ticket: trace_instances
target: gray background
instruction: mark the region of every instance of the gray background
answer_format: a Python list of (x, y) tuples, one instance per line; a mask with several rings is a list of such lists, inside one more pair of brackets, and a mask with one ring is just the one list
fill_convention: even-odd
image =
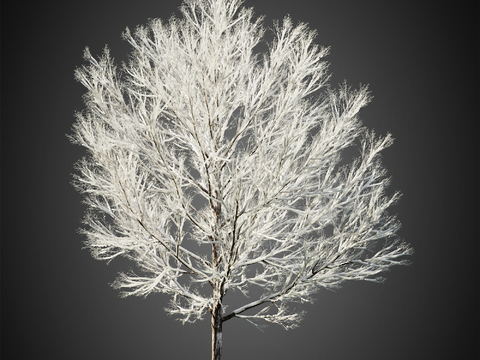
[[(337, 292), (319, 291), (315, 305), (303, 305), (308, 314), (298, 329), (287, 331), (272, 324), (263, 333), (237, 318), (224, 324), (224, 359), (248, 359), (438, 359), (473, 358), (478, 350), (479, 329), (478, 136), (479, 69), (478, 6), (470, 1), (377, 1), (249, 0), (244, 3), (255, 8), (256, 15), (267, 14), (265, 25), (290, 13), (295, 23), (302, 20), (318, 31), (317, 43), (332, 47), (329, 57), (333, 87), (347, 79), (349, 85), (369, 84), (375, 100), (360, 113), (365, 125), (381, 135), (391, 131), (397, 142), (384, 152), (384, 162), (392, 178), (391, 190), (402, 190), (403, 198), (394, 209), (403, 225), (400, 233), (416, 250), (411, 267), (398, 267), (386, 274), (388, 281), (382, 285), (363, 282), (347, 283)], [(73, 70), (82, 63), (82, 52), (86, 45), (98, 56), (107, 43), (117, 61), (126, 60), (130, 47), (119, 37), (124, 28), (146, 23), (148, 18), (169, 18), (180, 5), (180, 1), (134, 1), (87, 0), (31, 2), (3, 1), (2, 39), (2, 359), (208, 359), (210, 355), (210, 319), (184, 326), (163, 312), (169, 297), (158, 294), (143, 298), (120, 299), (117, 292), (108, 286), (119, 270), (126, 270), (127, 262), (116, 261), (108, 265), (93, 259), (86, 250), (81, 250), (83, 238), (76, 233), (84, 210), (80, 196), (69, 184), (74, 163), (85, 151), (70, 144), (65, 136), (74, 122), (73, 111), (82, 109), (83, 86), (73, 80)]]

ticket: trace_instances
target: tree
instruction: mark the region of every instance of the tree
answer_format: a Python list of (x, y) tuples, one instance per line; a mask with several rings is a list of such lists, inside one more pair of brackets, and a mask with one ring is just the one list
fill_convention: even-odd
[[(245, 319), (258, 326), (260, 320), (281, 324), (286, 328), (297, 326), (302, 314), (287, 307), (291, 302), (310, 302), (320, 288), (334, 289), (347, 280), (383, 281), (376, 275), (392, 266), (407, 264), (402, 258), (413, 250), (395, 235), (401, 224), (386, 211), (400, 196), (386, 196), (387, 177), (380, 161), (380, 152), (392, 143), (392, 136), (378, 137), (362, 127), (357, 114), (371, 99), (366, 86), (355, 91), (344, 84), (336, 91), (329, 87), (326, 61), (327, 49), (314, 44), (315, 33), (302, 24), (294, 26), (288, 17), (273, 26), (274, 39), (262, 57), (255, 50), (265, 34), (261, 18), (253, 22), (252, 9), (241, 8), (241, 0), (186, 0), (182, 6), (183, 21), (173, 18), (167, 23), (153, 19), (147, 27), (138, 27), (134, 35), (127, 29), (123, 35), (133, 48), (129, 62), (117, 70), (107, 48), (98, 61), (86, 49), (85, 57), (90, 64), (76, 70), (76, 77), (88, 90), (85, 96), (86, 110), (78, 114), (71, 140), (87, 148), (88, 156), (79, 162), (75, 185), (85, 195), (89, 210), (85, 218), (86, 247), (90, 249), (94, 258), (109, 261), (119, 256), (134, 260), (140, 273), (121, 273), (113, 285), (127, 295), (145, 296), (156, 291), (172, 295), (171, 307), (166, 310), (184, 322), (200, 319), (208, 310), (212, 323), (212, 359), (220, 359), (222, 351), (222, 323), (233, 318)], [(229, 312), (223, 306), (224, 297), (231, 290), (247, 291), (258, 287), (264, 290), (262, 295)], [(342, 150), (355, 145), (360, 149), (358, 157), (348, 165), (341, 162)]]

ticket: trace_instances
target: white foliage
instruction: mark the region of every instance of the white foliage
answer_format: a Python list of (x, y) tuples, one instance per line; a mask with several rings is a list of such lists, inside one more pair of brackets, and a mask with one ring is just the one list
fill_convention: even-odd
[[(130, 62), (117, 71), (107, 49), (98, 61), (86, 50), (85, 57), (90, 64), (76, 70), (76, 78), (87, 88), (86, 111), (78, 114), (72, 140), (88, 149), (88, 157), (77, 164), (81, 175), (76, 178), (76, 185), (85, 195), (90, 209), (85, 220), (88, 247), (95, 258), (109, 261), (120, 255), (134, 260), (143, 274), (121, 274), (114, 284), (126, 296), (162, 292), (174, 295), (169, 311), (187, 322), (199, 318), (231, 289), (247, 291), (250, 286), (260, 286), (265, 290), (261, 297), (225, 316), (225, 320), (235, 316), (250, 320), (263, 319), (290, 327), (298, 322), (300, 313), (287, 311), (287, 303), (311, 301), (312, 295), (321, 288), (336, 288), (345, 280), (380, 280), (376, 275), (392, 266), (406, 263), (402, 258), (413, 250), (394, 236), (400, 223), (386, 212), (400, 195), (386, 196), (385, 191), (388, 181), (380, 162), (380, 152), (392, 143), (392, 136), (378, 137), (362, 128), (357, 113), (371, 99), (365, 86), (355, 91), (344, 85), (336, 92), (328, 87), (327, 63), (322, 60), (329, 51), (312, 43), (316, 35), (303, 24), (294, 26), (288, 17), (274, 27), (274, 40), (263, 58), (255, 54), (255, 46), (261, 42), (264, 31), (260, 19), (252, 21), (252, 9), (241, 8), (239, 0), (189, 0), (182, 5), (183, 20), (172, 19), (167, 23), (153, 19), (147, 27), (138, 27), (133, 34), (127, 29), (123, 35), (133, 48)], [(358, 143), (361, 156), (350, 165), (340, 166), (342, 150)], [(198, 251), (206, 243), (213, 249), (212, 258)], [(214, 296), (201, 295), (203, 286), (214, 287)], [(278, 311), (265, 311), (261, 304), (269, 304)], [(263, 309), (247, 316), (247, 310), (255, 308)], [(195, 205), (201, 198), (205, 207)]]

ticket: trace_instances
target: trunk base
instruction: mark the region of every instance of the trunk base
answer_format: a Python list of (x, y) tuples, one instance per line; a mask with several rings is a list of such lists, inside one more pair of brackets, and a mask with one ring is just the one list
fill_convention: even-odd
[(222, 335), (223, 337), (222, 327), (223, 323), (222, 318), (222, 307), (221, 303), (216, 303), (212, 313), (212, 360), (222, 360)]

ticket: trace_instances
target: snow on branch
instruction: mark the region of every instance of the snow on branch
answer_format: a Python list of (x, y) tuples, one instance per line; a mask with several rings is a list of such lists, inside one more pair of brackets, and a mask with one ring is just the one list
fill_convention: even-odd
[[(274, 39), (264, 56), (257, 55), (257, 45), (263, 41), (262, 17), (253, 22), (253, 10), (241, 8), (239, 0), (188, 0), (181, 7), (183, 19), (153, 20), (146, 26), (124, 31), (124, 38), (133, 48), (129, 63), (118, 69), (107, 48), (100, 58), (93, 57), (87, 48), (85, 55), (88, 64), (76, 70), (76, 77), (87, 89), (85, 96), (86, 109), (78, 114), (71, 140), (87, 149), (87, 156), (79, 162), (75, 185), (85, 196), (89, 210), (85, 218), (86, 246), (97, 259), (110, 261), (120, 256), (133, 260), (142, 274), (121, 274), (114, 285), (126, 295), (145, 296), (156, 291), (173, 295), (170, 311), (184, 321), (193, 321), (220, 302), (230, 289), (246, 290), (257, 285), (263, 289), (261, 297), (223, 316), (223, 321), (236, 317), (255, 322), (260, 319), (292, 328), (301, 319), (300, 313), (287, 310), (289, 302), (309, 302), (320, 288), (337, 288), (345, 280), (382, 281), (377, 275), (393, 265), (406, 265), (404, 257), (413, 253), (412, 247), (397, 239), (399, 221), (386, 211), (399, 199), (399, 193), (389, 196), (384, 192), (389, 182), (379, 154), (392, 143), (392, 136), (379, 137), (362, 127), (358, 113), (372, 98), (364, 85), (355, 91), (343, 83), (337, 91), (329, 88), (326, 57), (328, 49), (314, 44), (315, 34), (304, 24), (293, 25), (288, 17), (273, 26)], [(350, 163), (342, 162), (342, 151), (351, 146), (359, 146), (359, 157)], [(205, 296), (205, 288), (213, 289), (213, 295)]]

